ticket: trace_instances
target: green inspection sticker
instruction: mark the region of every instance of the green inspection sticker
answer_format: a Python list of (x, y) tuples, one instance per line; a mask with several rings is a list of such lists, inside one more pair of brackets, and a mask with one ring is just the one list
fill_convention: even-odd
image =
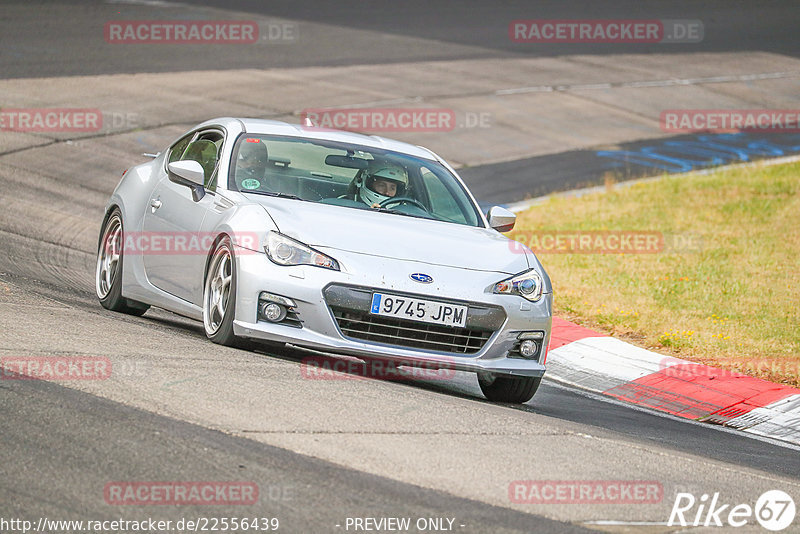
[(251, 190), (258, 189), (261, 185), (259, 181), (255, 179), (246, 179), (242, 181), (242, 187), (246, 189)]

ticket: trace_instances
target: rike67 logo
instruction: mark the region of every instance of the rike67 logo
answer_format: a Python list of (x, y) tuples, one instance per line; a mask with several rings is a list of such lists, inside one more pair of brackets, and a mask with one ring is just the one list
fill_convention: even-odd
[(780, 490), (770, 490), (760, 495), (753, 508), (748, 504), (731, 505), (722, 503), (718, 492), (710, 496), (704, 493), (698, 500), (692, 493), (678, 493), (668, 521), (669, 526), (689, 526), (720, 527), (725, 526), (737, 528), (752, 522), (753, 517), (764, 528), (771, 531), (780, 531), (785, 529), (793, 523), (796, 513), (795, 504), (791, 496)]

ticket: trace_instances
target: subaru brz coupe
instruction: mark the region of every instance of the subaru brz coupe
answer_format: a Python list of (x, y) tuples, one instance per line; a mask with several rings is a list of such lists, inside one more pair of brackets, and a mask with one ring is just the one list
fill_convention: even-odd
[(485, 214), (452, 167), (430, 150), (385, 138), (257, 119), (219, 118), (195, 126), (148, 162), (127, 169), (107, 204), (100, 233), (96, 269), (96, 293), (102, 305), (109, 310), (140, 315), (153, 305), (203, 322), (208, 339), (223, 345), (258, 342), (268, 345), (288, 345), (385, 364), (476, 372), (481, 390), (491, 401), (521, 403), (531, 400), (544, 374), (552, 320), (551, 281), (533, 252), (501, 234), (514, 228), (515, 214), (496, 205)]

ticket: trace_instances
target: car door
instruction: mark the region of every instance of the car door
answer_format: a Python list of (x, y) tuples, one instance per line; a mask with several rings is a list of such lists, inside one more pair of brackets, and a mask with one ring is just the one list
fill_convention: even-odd
[(206, 193), (201, 199), (194, 201), (191, 188), (171, 181), (166, 168), (161, 169), (162, 177), (151, 194), (144, 217), (142, 243), (143, 262), (148, 279), (155, 286), (170, 294), (197, 305), (201, 304), (202, 295), (203, 271), (207, 254), (213, 239), (200, 231), (203, 221), (214, 202), (214, 194), (207, 186), (215, 184), (218, 156), (225, 136), (218, 130), (202, 130), (184, 137), (174, 145), (165, 159), (165, 165), (174, 161), (195, 160), (204, 168)]

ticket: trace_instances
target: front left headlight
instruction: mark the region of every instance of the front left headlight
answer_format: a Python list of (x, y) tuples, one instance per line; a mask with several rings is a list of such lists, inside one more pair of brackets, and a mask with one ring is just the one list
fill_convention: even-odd
[(493, 288), (493, 293), (500, 294), (516, 294), (530, 301), (535, 302), (541, 299), (543, 292), (543, 279), (535, 269), (531, 269), (495, 284)]
[(340, 266), (336, 260), (300, 242), (274, 231), (270, 231), (265, 248), (265, 252), (272, 262), (282, 266), (309, 265), (340, 271)]

